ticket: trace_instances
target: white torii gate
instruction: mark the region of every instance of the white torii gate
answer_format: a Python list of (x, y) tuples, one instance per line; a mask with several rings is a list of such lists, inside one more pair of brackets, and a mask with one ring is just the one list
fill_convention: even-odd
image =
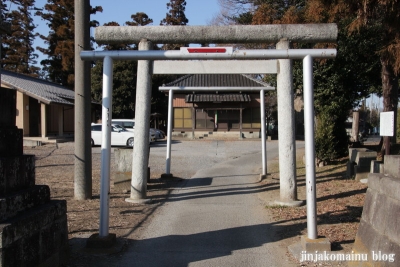
[[(277, 43), (276, 50), (250, 50), (236, 51), (231, 55), (210, 55), (206, 53), (202, 55), (182, 55), (177, 51), (104, 51), (100, 52), (86, 51), (81, 52), (81, 60), (104, 60), (103, 79), (103, 133), (101, 187), (100, 208), (100, 226), (99, 237), (106, 240), (110, 236), (108, 232), (108, 207), (109, 195), (111, 111), (112, 71), (112, 59), (123, 60), (138, 60), (138, 75), (136, 99), (137, 114), (137, 123), (141, 122), (140, 128), (135, 129), (135, 151), (139, 151), (135, 159), (138, 163), (135, 176), (140, 176), (142, 180), (135, 188), (132, 184), (131, 197), (138, 197), (137, 202), (145, 201), (146, 183), (144, 182), (147, 170), (145, 156), (149, 151), (140, 146), (147, 143), (150, 114), (149, 110), (151, 94), (151, 60), (230, 59), (279, 59), (279, 67), (281, 71), (278, 76), (278, 83), (286, 90), (280, 98), (278, 90), (278, 113), (283, 110), (279, 106), (292, 104), (287, 101), (292, 94), (291, 75), (291, 59), (303, 59), (303, 74), (305, 125), (306, 161), (307, 213), (307, 234), (312, 243), (317, 242), (316, 212), (314, 130), (313, 82), (312, 69), (313, 58), (334, 58), (336, 54), (336, 49), (314, 49), (296, 50), (289, 47), (290, 42), (305, 43), (329, 43), (336, 42), (338, 31), (337, 24), (289, 24), (277, 25), (242, 25), (220, 26), (154, 26), (138, 27), (122, 26), (118, 27), (104, 26), (95, 28), (95, 38), (97, 43), (101, 44), (122, 43), (126, 44), (139, 43), (139, 50), (151, 50), (151, 42), (156, 44), (183, 43)], [(295, 162), (293, 158), (288, 158), (290, 173), (280, 171), (281, 177), (281, 185), (285, 190), (281, 190), (281, 200), (295, 200)], [(288, 155), (286, 150), (293, 154), (294, 136), (282, 136), (285, 142), (280, 144), (279, 155)], [(285, 123), (284, 131), (289, 132), (286, 128), (294, 121), (286, 113), (283, 120), (291, 123)], [(76, 145), (84, 145), (83, 142)], [(279, 100), (288, 99), (281, 102)]]
[[(145, 67), (138, 65), (138, 84), (144, 85), (142, 89), (146, 91), (151, 91), (148, 81), (151, 71), (150, 60), (175, 60), (184, 59), (188, 60), (221, 59), (238, 59), (242, 60), (253, 59), (303, 59), (303, 67), (304, 107), (306, 159), (307, 214), (307, 234), (309, 239), (317, 239), (316, 211), (315, 170), (314, 157), (315, 159), (314, 138), (314, 115), (313, 92), (313, 73), (312, 68), (313, 58), (334, 58), (336, 55), (336, 49), (285, 49), (281, 50), (238, 50), (230, 54), (214, 53), (216, 54), (203, 53), (183, 54), (179, 51), (84, 51), (80, 53), (83, 60), (104, 60), (103, 73), (103, 80), (102, 139), (100, 207), (100, 222), (99, 237), (107, 238), (109, 235), (109, 202), (110, 178), (111, 131), (112, 89), (112, 81), (113, 59), (120, 60), (141, 60), (138, 62), (148, 63)], [(145, 131), (142, 135), (135, 138), (135, 143), (147, 143), (148, 134)], [(139, 80), (143, 78), (143, 84)]]

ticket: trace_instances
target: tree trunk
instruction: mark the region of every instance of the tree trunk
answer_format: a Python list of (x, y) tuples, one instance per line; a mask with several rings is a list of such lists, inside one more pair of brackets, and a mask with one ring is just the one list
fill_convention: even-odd
[(391, 144), (390, 139), (394, 143), (396, 143), (396, 126), (397, 116), (398, 94), (398, 77), (394, 73), (393, 67), (391, 65), (387, 56), (382, 56), (381, 59), (382, 70), (381, 75), (382, 81), (383, 103), (384, 111), (394, 111), (394, 137), (384, 137), (383, 145), (381, 151), (383, 156), (386, 151), (386, 155), (390, 153), (390, 148)]

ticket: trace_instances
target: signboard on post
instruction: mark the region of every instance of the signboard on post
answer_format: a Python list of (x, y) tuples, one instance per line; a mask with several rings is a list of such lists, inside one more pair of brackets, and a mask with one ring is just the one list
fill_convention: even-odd
[(394, 136), (394, 112), (392, 111), (388, 112), (381, 112), (380, 115), (380, 135), (383, 136)]

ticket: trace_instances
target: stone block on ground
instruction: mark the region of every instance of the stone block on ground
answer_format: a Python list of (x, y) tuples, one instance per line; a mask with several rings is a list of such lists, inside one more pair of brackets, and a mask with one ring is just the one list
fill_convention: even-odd
[[(131, 189), (132, 173), (131, 171), (127, 172), (120, 172), (116, 171), (111, 174), (112, 186), (113, 190), (121, 192), (129, 192)], [(149, 184), (150, 180), (150, 167), (148, 167), (147, 174), (147, 181)]]
[(349, 161), (354, 162), (352, 163), (356, 162), (356, 159), (358, 152), (364, 152), (368, 150), (369, 149), (363, 148), (349, 148)]
[[(365, 262), (349, 262), (348, 266), (399, 266), (400, 259), (398, 257), (400, 250), (400, 227), (398, 221), (398, 215), (400, 212), (400, 179), (387, 174), (370, 173), (368, 177), (368, 186), (361, 219), (353, 247), (354, 254), (366, 254), (368, 260)], [(385, 157), (385, 169), (387, 164), (392, 165), (399, 164), (398, 157), (389, 155)], [(391, 169), (391, 173), (396, 173), (400, 166), (396, 166)]]
[[(400, 202), (398, 201), (394, 201), (390, 198), (388, 198), (388, 203), (385, 208), (387, 213), (386, 212), (386, 217), (384, 230), (384, 234), (388, 236), (394, 242), (398, 244), (400, 244), (400, 225), (398, 222), (398, 217), (400, 213)], [(399, 256), (400, 258), (400, 253)]]
[(109, 248), (115, 245), (116, 243), (116, 234), (110, 233), (107, 236), (103, 237), (99, 236), (99, 234), (97, 233), (92, 235), (91, 235), (87, 241), (86, 246), (87, 248), (100, 249)]
[(354, 168), (354, 173), (355, 179), (356, 181), (360, 181), (362, 179), (368, 178), (369, 172), (370, 174), (370, 170), (369, 166), (361, 166), (355, 165)]
[(354, 175), (354, 169), (355, 163), (349, 160), (347, 163), (347, 166), (346, 175), (348, 178), (352, 178)]
[(355, 163), (359, 166), (368, 166), (368, 168), (370, 168), (371, 162), (372, 160), (376, 160), (377, 156), (377, 152), (376, 151), (368, 150), (366, 151), (358, 151), (357, 154), (355, 161)]
[(384, 173), (396, 179), (400, 179), (400, 155), (386, 155), (384, 159)]
[(380, 189), (381, 193), (385, 195), (398, 201), (400, 201), (400, 184), (399, 180), (392, 177), (383, 177), (380, 182)]
[[(370, 224), (366, 223), (363, 219), (362, 221), (361, 219), (356, 239), (353, 246), (353, 250), (355, 254), (360, 254), (367, 255), (368, 262), (363, 262), (367, 267), (370, 260), (369, 266), (375, 266), (371, 265), (372, 261), (371, 251), (375, 250), (376, 251), (379, 249), (380, 237), (378, 233), (372, 228)], [(352, 267), (359, 266), (363, 266), (357, 261), (352, 261), (347, 264)]]
[(370, 173), (384, 173), (384, 165), (382, 161), (374, 160), (372, 160), (371, 163), (370, 169)]
[(13, 192), (20, 191), (18, 190), (29, 188), (35, 185), (35, 155), (21, 155), (23, 156), (0, 157), (0, 197)]
[(367, 188), (367, 193), (364, 202), (364, 207), (362, 213), (362, 220), (363, 218), (366, 222), (371, 224), (374, 219), (374, 213), (376, 209), (376, 201), (377, 193), (375, 190), (371, 190), (370, 187), (368, 190)]
[(316, 239), (309, 239), (307, 236), (303, 235), (301, 237), (301, 245), (304, 251), (311, 252), (320, 251), (318, 252), (325, 251), (331, 251), (331, 245), (330, 240), (324, 237), (319, 237)]
[(17, 129), (16, 127), (10, 128), (12, 129), (6, 128), (1, 128), (0, 126), (0, 157), (6, 157), (19, 156), (23, 154), (23, 130), (21, 129)]
[(1, 254), (0, 266), (39, 266), (60, 266), (67, 260), (68, 244), (68, 233), (66, 211), (66, 201), (55, 200), (43, 205), (39, 206), (12, 218), (1, 222), (0, 224)]
[(10, 194), (0, 199), (0, 221), (8, 219), (20, 213), (37, 206), (42, 205), (50, 201), (50, 188), (46, 185), (37, 185), (28, 189), (22, 190), (17, 193)]
[[(112, 186), (113, 190), (124, 192), (128, 192), (131, 190), (132, 170), (133, 150), (134, 149), (130, 148), (125, 149), (114, 149), (114, 164), (113, 169), (111, 175)], [(148, 166), (146, 181), (150, 183), (150, 169)]]
[(372, 173), (371, 172), (368, 176), (368, 187), (371, 189), (375, 190), (379, 192), (380, 190), (380, 181), (384, 176), (385, 178), (384, 174)]
[(0, 127), (9, 129), (15, 127), (16, 123), (16, 91), (15, 89), (1, 88), (0, 93)]

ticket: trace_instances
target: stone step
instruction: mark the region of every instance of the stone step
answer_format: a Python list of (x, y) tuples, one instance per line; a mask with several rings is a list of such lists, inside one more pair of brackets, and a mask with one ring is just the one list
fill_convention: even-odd
[(0, 199), (0, 222), (1, 222), (17, 215), (37, 206), (42, 205), (50, 201), (50, 188), (46, 185), (37, 185), (27, 189), (21, 190), (13, 194), (9, 194), (6, 196)]
[(9, 129), (10, 128), (0, 128), (0, 157), (2, 157), (19, 156), (23, 154), (23, 130), (21, 129), (17, 129), (16, 126), (13, 130), (13, 128)]
[(39, 206), (3, 222), (0, 225), (0, 261), (0, 266), (40, 266), (63, 266), (67, 258), (68, 244), (67, 209), (65, 200), (53, 200), (43, 205)]
[(5, 157), (0, 157), (0, 197), (2, 197), (13, 192), (16, 192), (23, 189), (29, 188), (35, 185), (35, 155), (21, 155), (23, 156)]

